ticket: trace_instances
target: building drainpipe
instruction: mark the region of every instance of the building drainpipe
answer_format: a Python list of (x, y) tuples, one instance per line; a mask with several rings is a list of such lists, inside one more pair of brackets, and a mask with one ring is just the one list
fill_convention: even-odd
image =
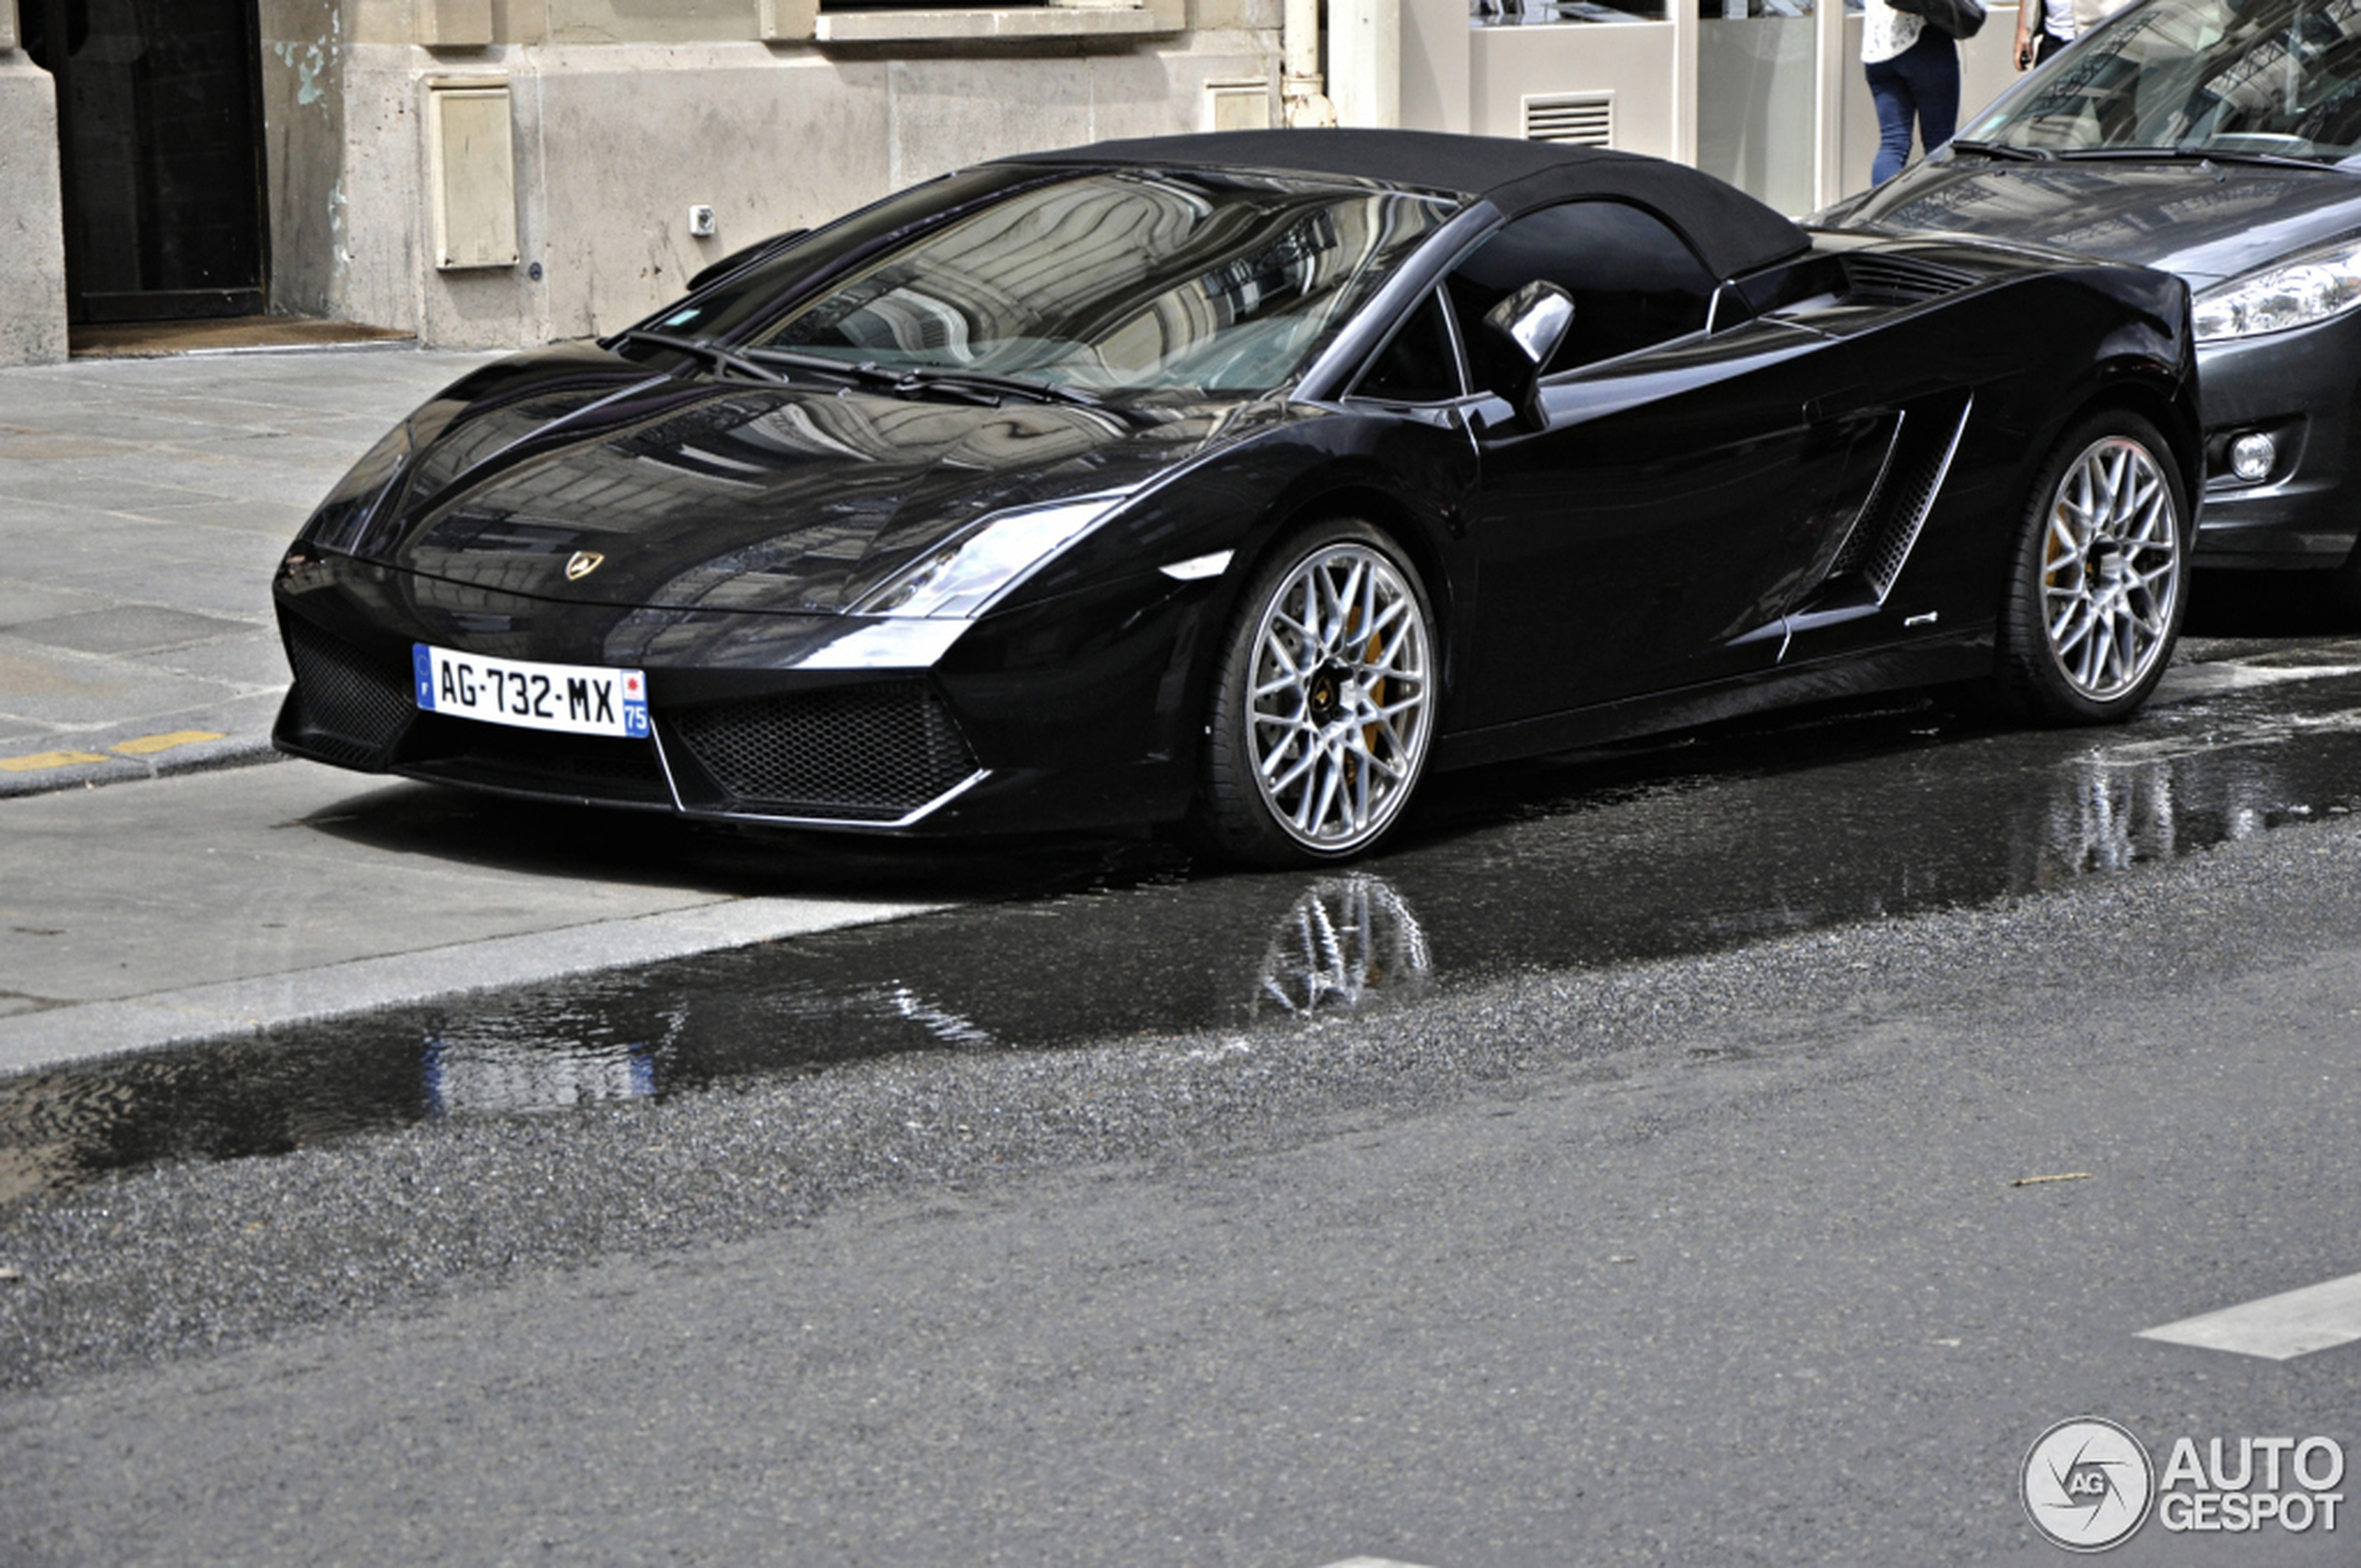
[(1286, 0), (1283, 20), (1283, 63), (1282, 92), (1285, 125), (1292, 128), (1333, 126), (1339, 124), (1335, 106), (1325, 94), (1320, 67), (1320, 0)]

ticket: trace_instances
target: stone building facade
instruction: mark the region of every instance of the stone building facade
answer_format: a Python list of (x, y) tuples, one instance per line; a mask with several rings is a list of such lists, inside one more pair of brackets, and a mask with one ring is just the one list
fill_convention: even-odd
[[(1799, 215), (1866, 185), (1878, 128), (1861, 72), (1858, 0), (0, 0), (0, 364), (64, 358), (69, 323), (259, 312), (322, 318), (407, 332), (438, 346), (514, 346), (611, 331), (655, 309), (706, 263), (776, 231), (818, 222), (936, 173), (998, 154), (1106, 138), (1279, 124), (1284, 98), (1314, 123), (1332, 106), (1346, 124), (1413, 126), (1612, 147), (1691, 162)], [(1964, 54), (1963, 108), (1981, 103), (2011, 82), (2013, 7), (2003, 3)]]
[[(400, 328), (438, 346), (513, 346), (616, 329), (676, 295), (701, 266), (774, 231), (813, 223), (930, 175), (997, 153), (1122, 137), (1276, 122), (1281, 0), (1090, 0), (911, 5), (838, 0), (210, 0), (215, 29), (244, 28), (230, 42), (166, 37), (207, 7), (186, 0), (0, 0), (0, 363), (64, 358), (68, 322), (260, 310)], [(206, 163), (187, 151), (200, 134), (252, 146)]]

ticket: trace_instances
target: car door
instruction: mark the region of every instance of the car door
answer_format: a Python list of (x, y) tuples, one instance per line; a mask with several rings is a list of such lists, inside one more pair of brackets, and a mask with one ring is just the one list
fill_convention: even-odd
[(1843, 344), (1775, 321), (1757, 320), (1707, 331), (1716, 283), (1675, 230), (1648, 212), (1616, 201), (1581, 201), (1542, 210), (1510, 222), (1456, 269), (1447, 286), (1482, 387), (1512, 384), (1481, 317), (1501, 296), (1537, 277), (1560, 283), (1575, 298), (1575, 323), (1526, 411), (1492, 397), (1476, 413), (1483, 468), (1478, 677), (1468, 686), (1468, 720), (1478, 728), (1773, 667), (1784, 644), (1784, 614), (1825, 561), (1827, 543), (1850, 515), (1840, 501), (1871, 421), (1854, 415)]

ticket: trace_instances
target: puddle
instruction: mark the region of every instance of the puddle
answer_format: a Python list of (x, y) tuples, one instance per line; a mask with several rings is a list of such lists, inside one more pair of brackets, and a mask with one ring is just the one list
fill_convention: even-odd
[(2221, 680), (2117, 731), (1987, 731), (1962, 727), (1925, 706), (1828, 714), (1659, 747), (1615, 751), (1437, 780), (1404, 847), (1352, 871), (1279, 876), (1147, 874), (1077, 891), (380, 1014), (214, 1047), (119, 1059), (0, 1081), (0, 1202), (156, 1160), (251, 1156), (436, 1118), (557, 1114), (901, 1051), (1028, 1049), (1359, 1011), (1505, 975), (1702, 953), (1783, 932), (2037, 892), (2354, 809), (2361, 800), (2361, 673), (2298, 681)]

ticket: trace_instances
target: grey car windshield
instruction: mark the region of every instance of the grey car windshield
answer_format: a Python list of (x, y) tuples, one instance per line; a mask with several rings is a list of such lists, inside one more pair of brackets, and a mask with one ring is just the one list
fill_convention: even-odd
[(2158, 151), (2338, 161), (2361, 149), (2361, 0), (2150, 0), (2089, 37), (1961, 133), (1961, 139), (2069, 157)]
[(1406, 255), (1452, 215), (1451, 204), (1397, 193), (1200, 172), (1119, 170), (1036, 181), (951, 216), (848, 266), (817, 293), (735, 341), (742, 351), (785, 350), (891, 370), (1013, 376), (1088, 390), (1183, 389), (1260, 391), (1288, 383)]

